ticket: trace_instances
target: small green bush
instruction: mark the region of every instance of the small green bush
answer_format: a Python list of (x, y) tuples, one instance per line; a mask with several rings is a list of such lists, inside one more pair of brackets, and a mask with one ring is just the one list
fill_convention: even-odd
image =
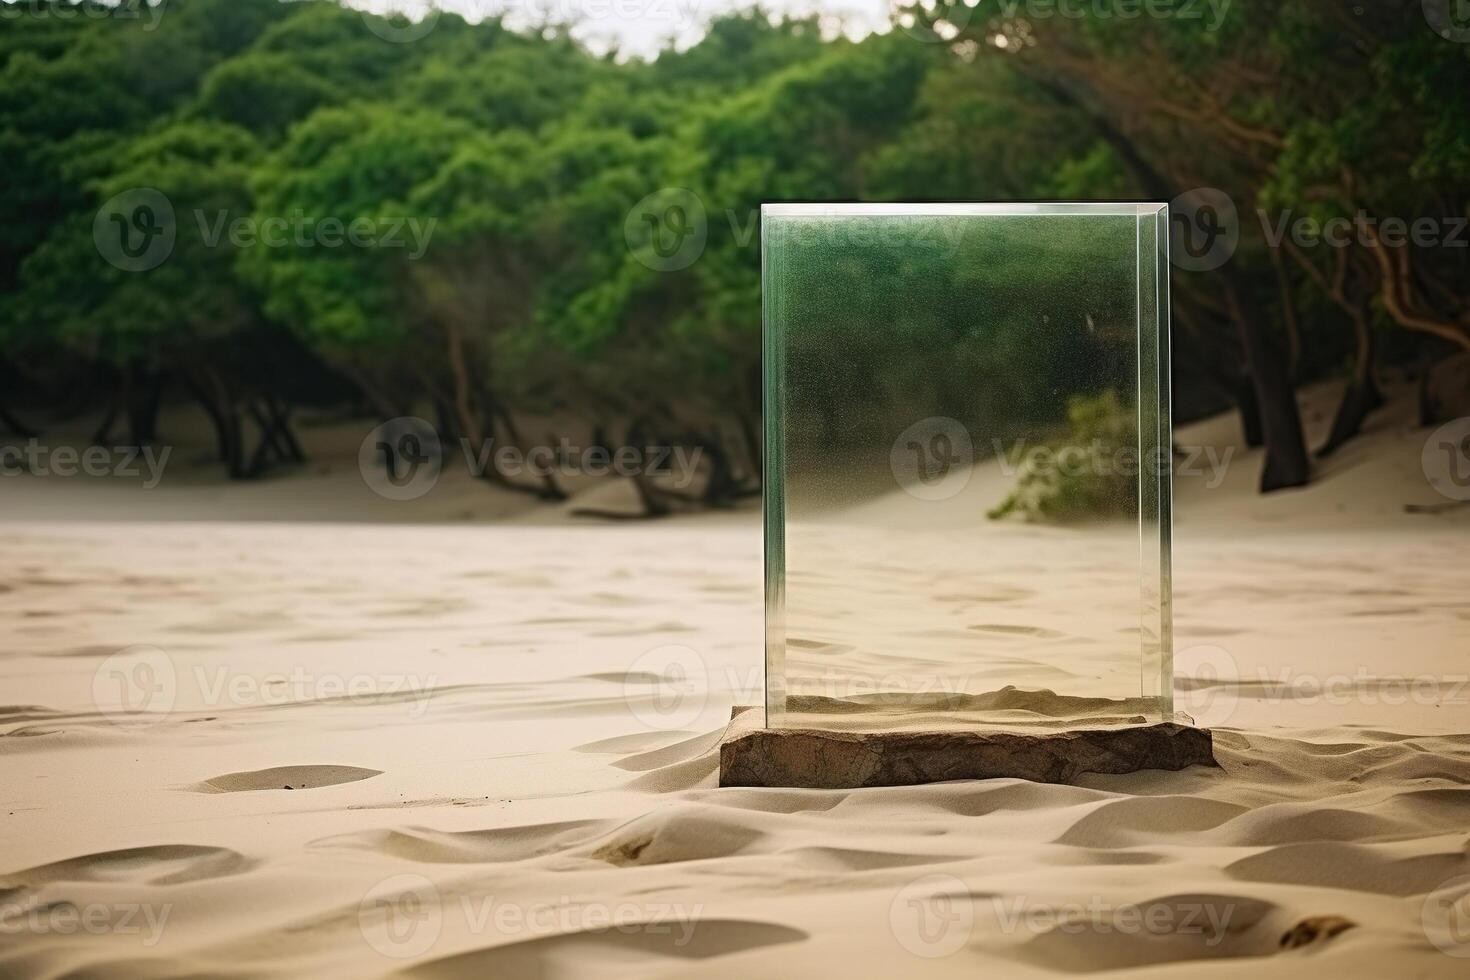
[(1068, 523), (1137, 515), (1138, 483), (1137, 429), (1134, 410), (1124, 406), (1115, 391), (1109, 390), (1095, 396), (1074, 396), (1069, 399), (1067, 431), (1061, 436), (1036, 447), (1018, 443), (1008, 457), (1012, 465), (1018, 465), (1017, 487), (987, 515), (993, 520), (1014, 516), (1030, 522)]

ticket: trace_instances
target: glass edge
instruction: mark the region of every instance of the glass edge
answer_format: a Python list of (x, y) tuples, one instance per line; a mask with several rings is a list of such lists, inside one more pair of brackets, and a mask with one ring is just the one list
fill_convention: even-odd
[(768, 217), (934, 214), (961, 215), (1089, 214), (1136, 217), (1138, 346), (1138, 447), (1141, 459), (1157, 459), (1155, 476), (1140, 468), (1140, 575), (1140, 591), (1143, 637), (1156, 636), (1153, 650), (1141, 649), (1141, 693), (1154, 703), (1160, 720), (1174, 720), (1172, 610), (1172, 421), (1169, 335), (1171, 327), (1167, 204), (1111, 205), (1033, 205), (1021, 210), (1015, 205), (871, 205), (761, 204), (761, 260), (764, 440), (763, 507), (765, 726), (782, 727), (785, 721), (784, 630), (784, 442), (781, 431), (783, 359), (770, 257)]
[(1171, 262), (1169, 228), (1169, 207), (1165, 204), (1155, 216), (1156, 227), (1159, 340), (1158, 364), (1159, 380), (1160, 441), (1163, 448), (1159, 493), (1159, 523), (1161, 578), (1160, 599), (1161, 661), (1160, 665), (1162, 708), (1171, 718), (1174, 714), (1174, 652), (1172, 574), (1173, 505), (1172, 355)]
[(977, 216), (984, 215), (1007, 216), (1046, 215), (1055, 216), (1130, 216), (1142, 218), (1167, 212), (1167, 204), (1155, 202), (964, 202), (942, 203), (912, 202), (799, 202), (786, 203), (762, 203), (760, 210), (762, 217), (927, 216)]
[(1171, 546), (1172, 500), (1172, 445), (1169, 354), (1169, 285), (1167, 209), (1138, 218), (1136, 233), (1138, 340), (1138, 371), (1136, 416), (1139, 468), (1140, 677), (1141, 693), (1147, 702), (1152, 700), (1159, 720), (1175, 720), (1173, 690)]
[(1135, 418), (1138, 461), (1139, 624), (1140, 694), (1159, 720), (1173, 720), (1169, 617), (1168, 537), (1166, 529), (1172, 446), (1168, 433), (1167, 385), (1163, 368), (1167, 347), (1165, 317), (1167, 271), (1159, 260), (1165, 246), (1161, 238), (1168, 230), (1156, 214), (1138, 217), (1135, 227), (1137, 362)]
[(781, 384), (784, 366), (777, 317), (774, 308), (777, 292), (772, 281), (768, 237), (767, 206), (762, 205), (760, 243), (762, 313), (763, 463), (762, 486), (764, 595), (763, 650), (765, 687), (764, 702), (764, 723), (766, 728), (781, 727), (785, 723), (784, 532), (784, 440), (781, 430), (783, 411)]

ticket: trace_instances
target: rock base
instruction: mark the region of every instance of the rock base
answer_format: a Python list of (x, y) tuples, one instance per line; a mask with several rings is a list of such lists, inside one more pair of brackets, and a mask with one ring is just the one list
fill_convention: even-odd
[(1174, 723), (1034, 733), (1009, 731), (861, 732), (767, 729), (760, 727), (761, 712), (737, 707), (720, 747), (720, 787), (772, 787), (836, 789), (923, 784), (962, 779), (1016, 778), (1045, 783), (1071, 783), (1084, 774), (1124, 774), (1147, 769), (1175, 771), (1196, 765), (1216, 767), (1210, 731)]

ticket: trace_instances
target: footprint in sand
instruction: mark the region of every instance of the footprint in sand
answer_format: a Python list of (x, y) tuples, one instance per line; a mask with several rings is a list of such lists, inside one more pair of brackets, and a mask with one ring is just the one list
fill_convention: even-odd
[(642, 752), (663, 748), (699, 734), (690, 730), (640, 732), (608, 738), (576, 746), (571, 750), (583, 753), (623, 755), (632, 752)]
[(308, 765), (279, 767), (220, 775), (188, 788), (205, 793), (311, 789), (363, 780), (382, 774), (380, 770), (338, 765)]
[(787, 647), (804, 650), (819, 651), (833, 655), (842, 655), (852, 652), (856, 647), (847, 645), (794, 637), (788, 637), (786, 643)]
[(854, 792), (847, 790), (797, 790), (720, 788), (715, 790), (696, 790), (688, 793), (687, 798), (698, 804), (764, 813), (787, 814), (827, 812), (846, 802)]
[[(55, 709), (39, 705), (0, 705), (0, 724), (7, 724), (52, 719), (60, 717), (63, 713)], [(18, 732), (10, 732), (11, 736)]]
[(601, 672), (580, 675), (580, 679), (594, 680), (608, 683), (638, 685), (638, 684), (655, 686), (664, 683), (665, 678), (658, 674), (645, 671), (628, 671), (626, 672)]
[(556, 964), (556, 975), (586, 973), (594, 975), (613, 966), (632, 968), (641, 965), (645, 973), (673, 968), (681, 961), (701, 961), (754, 949), (805, 940), (810, 934), (798, 929), (769, 922), (697, 918), (688, 910), (675, 909), (675, 914), (641, 926), (630, 922), (615, 929), (571, 932), (512, 943), (441, 958), (408, 969), (399, 976), (422, 978), (496, 977), (542, 978), (553, 975), (547, 964)]
[(1313, 842), (1281, 845), (1235, 861), (1223, 868), (1226, 875), (1237, 880), (1259, 883), (1338, 889), (1399, 897), (1428, 894), (1447, 879), (1470, 873), (1470, 855), (1459, 849), (1403, 856), (1365, 845), (1336, 842)]
[(968, 626), (968, 630), (1003, 635), (1025, 636), (1041, 639), (1056, 639), (1067, 635), (1062, 632), (1046, 628), (1021, 625), (1003, 624), (977, 624)]
[(312, 841), (310, 846), (315, 849), (344, 849), (364, 851), (423, 863), (444, 864), (503, 863), (526, 860), (563, 851), (604, 835), (617, 826), (614, 820), (589, 819), (545, 824), (493, 828), (481, 830), (447, 832), (421, 827), (356, 832)]
[(232, 850), (217, 847), (176, 844), (129, 848), (95, 853), (67, 859), (0, 876), (0, 888), (34, 887), (51, 883), (92, 882), (138, 885), (166, 885), (197, 881), (242, 873), (255, 866), (255, 862)]
[(736, 814), (710, 807), (683, 805), (654, 811), (626, 823), (604, 838), (589, 852), (588, 857), (615, 867), (646, 866), (721, 858), (759, 850), (769, 835), (752, 820), (745, 820)]
[(1115, 848), (1149, 845), (1171, 836), (1197, 834), (1212, 830), (1247, 812), (1247, 807), (1227, 802), (1186, 796), (1122, 798), (1104, 803), (1086, 813), (1056, 840), (1060, 844), (1093, 848)]
[(1022, 588), (999, 588), (991, 591), (969, 594), (952, 594), (935, 596), (936, 601), (943, 603), (968, 605), (973, 604), (1006, 603), (1032, 598), (1035, 594), (1033, 590)]
[(94, 658), (103, 659), (117, 652), (119, 648), (115, 645), (105, 644), (90, 644), (70, 647), (45, 654), (46, 656), (66, 658)]
[[(1170, 896), (1112, 907), (1079, 904), (1054, 910), (1037, 935), (1012, 951), (1014, 956), (1033, 966), (1067, 972), (1094, 972), (1214, 959), (1263, 956), (1278, 952), (1282, 947), (1281, 910), (1275, 904), (1238, 895), (1199, 894)], [(998, 914), (1016, 914), (1004, 901), (996, 906)]]

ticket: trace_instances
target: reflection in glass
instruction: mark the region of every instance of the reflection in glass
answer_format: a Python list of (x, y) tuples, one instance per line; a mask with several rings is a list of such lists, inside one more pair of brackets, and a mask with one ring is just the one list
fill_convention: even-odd
[(766, 412), (767, 717), (769, 726), (838, 729), (1088, 726), (1137, 723), (1171, 716), (1169, 572), (1170, 455), (1166, 207), (1152, 204), (890, 205), (767, 205), (762, 213)]

